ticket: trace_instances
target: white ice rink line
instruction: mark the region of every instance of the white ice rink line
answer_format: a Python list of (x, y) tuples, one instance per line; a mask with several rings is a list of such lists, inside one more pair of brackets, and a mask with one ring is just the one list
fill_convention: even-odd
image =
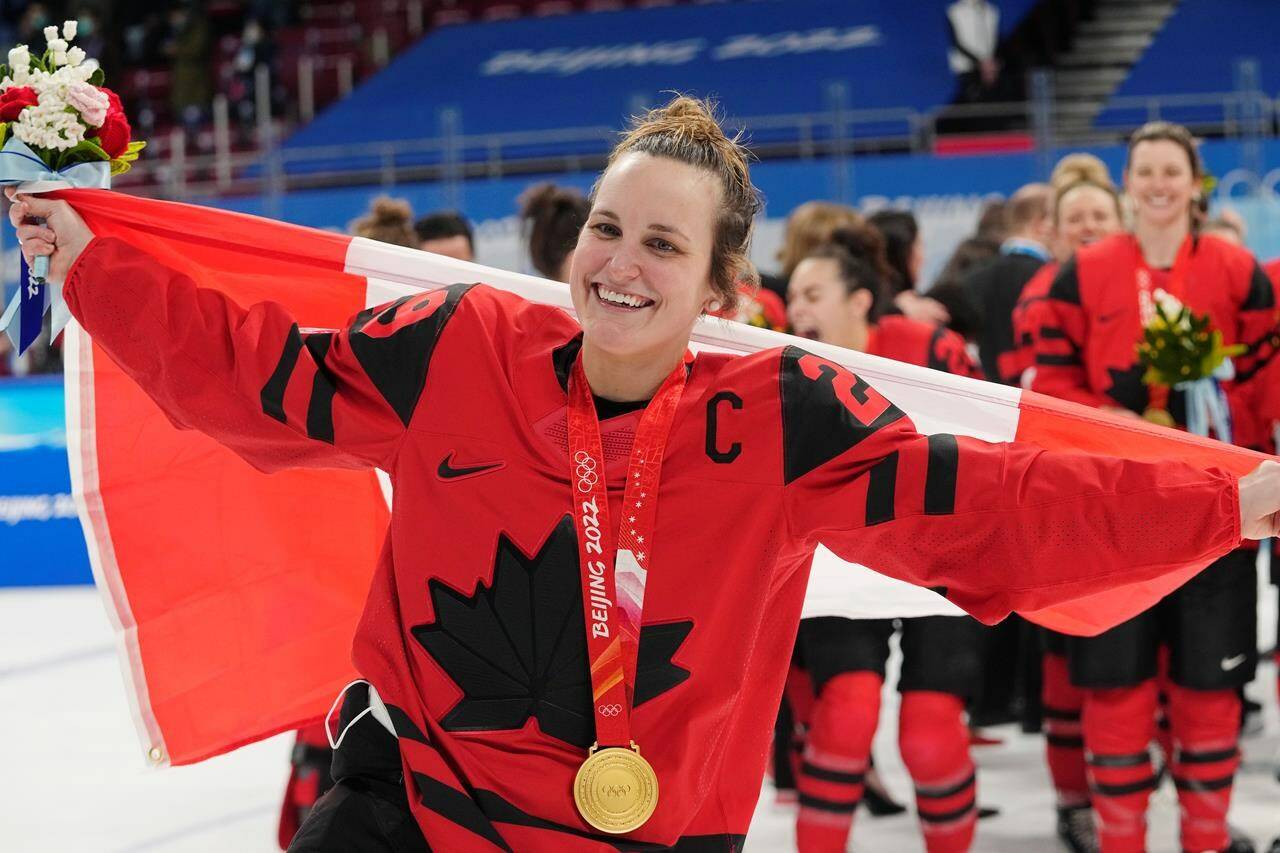
[[(195, 766), (160, 770), (147, 769), (131, 721), (107, 620), (95, 591), (85, 587), (54, 590), (0, 590), (0, 852), (16, 853), (139, 853), (143, 851), (268, 853), (275, 850), (275, 829), (291, 740), (276, 738)], [(1058, 850), (1052, 836), (1052, 798), (1043, 764), (1041, 739), (1003, 728), (994, 731), (1007, 738), (1004, 746), (978, 749), (980, 802), (1001, 807), (1003, 814), (980, 824), (976, 850), (1003, 853)], [(1280, 834), (1280, 786), (1270, 774), (1280, 750), (1280, 716), (1276, 713), (1275, 670), (1269, 663), (1249, 691), (1267, 705), (1265, 733), (1245, 741), (1246, 764), (1236, 789), (1231, 819), (1261, 844)], [(852, 846), (859, 851), (920, 851), (922, 847), (912, 815), (874, 819), (860, 812)], [(792, 850), (793, 812), (773, 804), (773, 794), (766, 784), (747, 843), (747, 853), (769, 853)], [(911, 789), (896, 753), (896, 694), (888, 691), (876, 751), (878, 765), (898, 798), (907, 798)], [(1167, 785), (1153, 800), (1151, 853), (1175, 852), (1176, 801)], [(1268, 587), (1264, 624), (1275, 626), (1275, 587)]]

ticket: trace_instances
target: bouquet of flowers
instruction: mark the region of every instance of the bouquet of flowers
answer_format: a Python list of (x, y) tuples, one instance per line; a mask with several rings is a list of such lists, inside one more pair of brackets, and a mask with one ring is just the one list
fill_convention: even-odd
[[(132, 140), (132, 131), (118, 95), (102, 85), (105, 77), (96, 60), (86, 56), (84, 50), (71, 44), (76, 34), (76, 21), (66, 21), (60, 30), (54, 26), (45, 27), (46, 50), (37, 56), (24, 44), (9, 50), (7, 64), (0, 64), (0, 185), (16, 185), (20, 192), (33, 193), (73, 187), (108, 188), (111, 176), (128, 171), (146, 142)], [(23, 352), (39, 333), (44, 314), (52, 307), (55, 336), (68, 319), (58, 293), (50, 293), (44, 282), (48, 259), (38, 258), (29, 273), (24, 263), (20, 291), (0, 318), (0, 326)]]
[[(1185, 391), (1187, 399), (1187, 429), (1195, 434), (1208, 435), (1211, 427), (1216, 438), (1231, 441), (1229, 410), (1219, 381), (1230, 380), (1235, 374), (1229, 357), (1244, 351), (1241, 345), (1224, 346), (1222, 332), (1212, 327), (1208, 314), (1197, 315), (1173, 295), (1158, 288), (1143, 310), (1145, 321), (1142, 340), (1138, 345), (1138, 355), (1146, 370), (1143, 378), (1144, 384)], [(1166, 410), (1154, 409), (1146, 413), (1147, 419), (1172, 426), (1174, 421)]]
[(19, 141), (54, 173), (80, 163), (107, 163), (110, 176), (127, 171), (146, 142), (131, 140), (131, 128), (117, 94), (103, 85), (104, 75), (96, 60), (87, 57), (81, 48), (69, 45), (76, 33), (76, 21), (66, 21), (60, 33), (54, 25), (44, 28), (48, 48), (40, 57), (31, 53), (28, 45), (18, 45), (9, 51), (7, 64), (0, 64), (0, 143), (7, 152), (15, 149), (10, 142)]

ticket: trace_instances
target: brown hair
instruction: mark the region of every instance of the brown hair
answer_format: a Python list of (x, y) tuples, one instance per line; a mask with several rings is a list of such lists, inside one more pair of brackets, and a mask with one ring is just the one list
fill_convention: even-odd
[(1118, 217), (1123, 218), (1123, 210), (1118, 192), (1103, 161), (1094, 155), (1086, 153), (1073, 153), (1064, 157), (1055, 165), (1049, 182), (1055, 191), (1054, 208), (1055, 222), (1059, 217), (1061, 204), (1068, 194), (1081, 187), (1091, 187), (1099, 189), (1110, 195), (1115, 206)]
[(522, 223), (527, 230), (530, 259), (540, 274), (551, 279), (557, 279), (565, 259), (574, 248), (580, 232), (589, 215), (590, 205), (578, 190), (558, 186), (552, 183), (542, 183), (529, 188), (520, 195), (518, 202)]
[[(1193, 136), (1185, 126), (1167, 121), (1154, 121), (1146, 124), (1136, 130), (1130, 137), (1127, 151), (1126, 172), (1130, 169), (1135, 148), (1142, 142), (1168, 141), (1180, 146), (1187, 155), (1193, 178), (1198, 185), (1203, 181), (1205, 174), (1202, 160)], [(1207, 195), (1200, 193), (1192, 200), (1190, 214), (1193, 230), (1206, 218), (1209, 204)]]
[(1193, 175), (1197, 180), (1204, 176), (1203, 164), (1193, 136), (1187, 128), (1179, 124), (1165, 121), (1154, 121), (1146, 124), (1136, 130), (1129, 139), (1126, 167), (1126, 172), (1131, 164), (1134, 149), (1142, 142), (1167, 141), (1175, 143), (1183, 149), (1187, 155)]
[[(719, 126), (714, 102), (678, 95), (664, 106), (634, 118), (629, 129), (611, 152), (606, 169), (623, 156), (632, 152), (667, 158), (705, 170), (717, 179), (721, 189), (720, 207), (714, 227), (711, 266), (712, 289), (721, 306), (716, 313), (732, 313), (737, 308), (739, 284), (756, 285), (757, 276), (748, 256), (754, 216), (762, 209), (761, 196), (751, 182), (748, 165), (749, 154), (741, 142), (741, 131), (730, 139)], [(592, 199), (599, 184), (592, 191)]]
[(814, 248), (804, 260), (831, 260), (836, 266), (837, 274), (848, 296), (864, 289), (871, 294), (871, 304), (868, 310), (868, 322), (875, 323), (892, 304), (891, 292), (884, 274), (886, 269), (892, 275), (892, 270), (886, 266), (880, 270), (865, 254), (866, 247), (862, 235), (851, 229), (836, 229), (830, 241)]
[(783, 245), (777, 256), (781, 264), (783, 277), (789, 277), (797, 265), (817, 247), (830, 241), (832, 233), (839, 228), (859, 226), (866, 220), (850, 206), (823, 201), (808, 201), (796, 207), (787, 218)]
[(413, 219), (411, 207), (407, 201), (386, 196), (379, 196), (372, 200), (368, 213), (349, 224), (349, 230), (353, 235), (396, 245), (417, 249), (419, 242), (412, 224)]
[(1005, 225), (1007, 234), (1015, 234), (1033, 224), (1051, 216), (1054, 192), (1051, 186), (1041, 183), (1032, 183), (1020, 187), (1009, 199), (1005, 206)]

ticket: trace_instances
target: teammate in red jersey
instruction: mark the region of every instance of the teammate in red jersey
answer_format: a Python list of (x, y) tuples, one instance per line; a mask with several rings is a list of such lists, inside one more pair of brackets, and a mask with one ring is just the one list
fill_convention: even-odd
[(648, 844), (703, 851), (740, 849), (758, 797), (771, 727), (815, 547), (933, 589), (987, 622), (1210, 561), (1248, 538), (1274, 535), (1280, 510), (1280, 464), (1266, 462), (1247, 476), (919, 432), (905, 414), (852, 372), (792, 346), (743, 357), (685, 352), (698, 316), (733, 304), (758, 203), (741, 150), (700, 102), (679, 98), (643, 119), (620, 141), (593, 194), (592, 212), (575, 251), (569, 284), (578, 317), (479, 285), (457, 285), (361, 312), (342, 330), (303, 329), (274, 302), (244, 308), (117, 239), (95, 237), (67, 202), (23, 197), (10, 211), (27, 258), (46, 253), (71, 311), (99, 345), (179, 424), (206, 431), (264, 471), (299, 465), (381, 467), (395, 484), (390, 526), (352, 651), (364, 682), (345, 692), (333, 769), (337, 784), (315, 807), (292, 844), (294, 850), (602, 851)]
[[(1060, 263), (1069, 260), (1077, 250), (1122, 229), (1122, 211), (1119, 197), (1103, 162), (1093, 155), (1076, 153), (1063, 158), (1055, 167), (1050, 182), (1055, 192), (1053, 211), (1056, 262), (1045, 265), (1026, 285), (1012, 317), (1022, 383), (1029, 387), (1034, 376), (1035, 342), (1046, 324), (1053, 329), (1053, 314), (1044, 306)], [(1045, 629), (1042, 663), (1041, 704), (1046, 736), (1046, 759), (1056, 796), (1058, 837), (1074, 853), (1088, 853), (1097, 847), (1088, 787), (1081, 721), (1084, 691), (1070, 682), (1066, 653), (1066, 636)]]
[(1054, 260), (1039, 269), (1022, 291), (1012, 316), (1015, 350), (1012, 373), (1020, 374), (1020, 384), (1030, 388), (1035, 361), (1034, 340), (1047, 319), (1041, 303), (1045, 300), (1061, 263), (1069, 259), (1077, 250), (1121, 229), (1123, 216), (1119, 196), (1103, 162), (1092, 154), (1077, 153), (1065, 156), (1055, 167), (1050, 180), (1054, 193), (1052, 213)]
[[(1248, 251), (1194, 231), (1193, 219), (1202, 169), (1194, 143), (1184, 127), (1156, 122), (1137, 131), (1131, 139), (1125, 181), (1136, 210), (1133, 234), (1117, 235), (1080, 249), (1060, 270), (1043, 305), (1053, 314), (1039, 331), (1033, 389), (1076, 401), (1140, 414), (1154, 406), (1167, 407), (1181, 421), (1185, 405), (1181, 393), (1145, 386), (1135, 347), (1141, 333), (1140, 305), (1161, 288), (1197, 312), (1208, 313), (1228, 343), (1243, 343), (1248, 350), (1235, 360), (1236, 378), (1227, 388), (1236, 443), (1262, 447), (1280, 410), (1280, 386), (1269, 376), (1279, 362), (1272, 357), (1279, 344), (1275, 291)], [(1172, 768), (1182, 807), (1182, 845), (1187, 850), (1224, 850), (1233, 844), (1225, 821), (1238, 758), (1237, 740), (1240, 709), (1237, 688), (1252, 679), (1256, 660), (1256, 600), (1255, 551), (1238, 549), (1143, 614), (1095, 638), (1071, 638), (1068, 643), (1072, 683), (1087, 689), (1082, 720), (1095, 810), (1103, 853), (1144, 850), (1146, 803), (1156, 782), (1147, 750), (1156, 730), (1158, 647), (1166, 643), (1170, 651), (1168, 712), (1175, 746)]]
[[(845, 851), (856, 810), (862, 798), (879, 714), (893, 620), (821, 617), (802, 620), (798, 641), (817, 694), (798, 780), (800, 807), (797, 819), (797, 844), (801, 853)], [(902, 661), (899, 739), (901, 754), (915, 784), (917, 811), (929, 853), (956, 853), (970, 849), (977, 817), (975, 768), (970, 756), (963, 704), (980, 676), (982, 628), (972, 617), (934, 616), (902, 620)], [(833, 243), (818, 248), (794, 270), (789, 283), (789, 316), (797, 334), (855, 350), (976, 378), (982, 375), (965, 350), (964, 340), (946, 328), (896, 315), (881, 316), (891, 299), (877, 270), (857, 256), (857, 248), (836, 231)]]

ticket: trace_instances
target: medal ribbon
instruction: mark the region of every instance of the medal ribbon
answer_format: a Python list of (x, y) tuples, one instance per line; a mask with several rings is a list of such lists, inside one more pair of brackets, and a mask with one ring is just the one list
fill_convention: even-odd
[(602, 747), (630, 747), (630, 720), (641, 619), (649, 559), (652, 553), (661, 465), (669, 432), (685, 386), (689, 353), (667, 378), (643, 412), (631, 450), (623, 499), (623, 512), (616, 534), (611, 524), (600, 430), (591, 391), (580, 358), (575, 361), (568, 384), (569, 397), (568, 418), (570, 477), (578, 539), (584, 616), (588, 650), (597, 746)]
[[(1136, 282), (1138, 293), (1141, 325), (1145, 328), (1155, 316), (1155, 300), (1152, 270), (1142, 254), (1142, 249), (1136, 238), (1132, 238), (1136, 257)], [(1187, 281), (1193, 253), (1194, 239), (1192, 235), (1188, 235), (1181, 244), (1167, 282), (1167, 292), (1181, 303), (1186, 304)]]

